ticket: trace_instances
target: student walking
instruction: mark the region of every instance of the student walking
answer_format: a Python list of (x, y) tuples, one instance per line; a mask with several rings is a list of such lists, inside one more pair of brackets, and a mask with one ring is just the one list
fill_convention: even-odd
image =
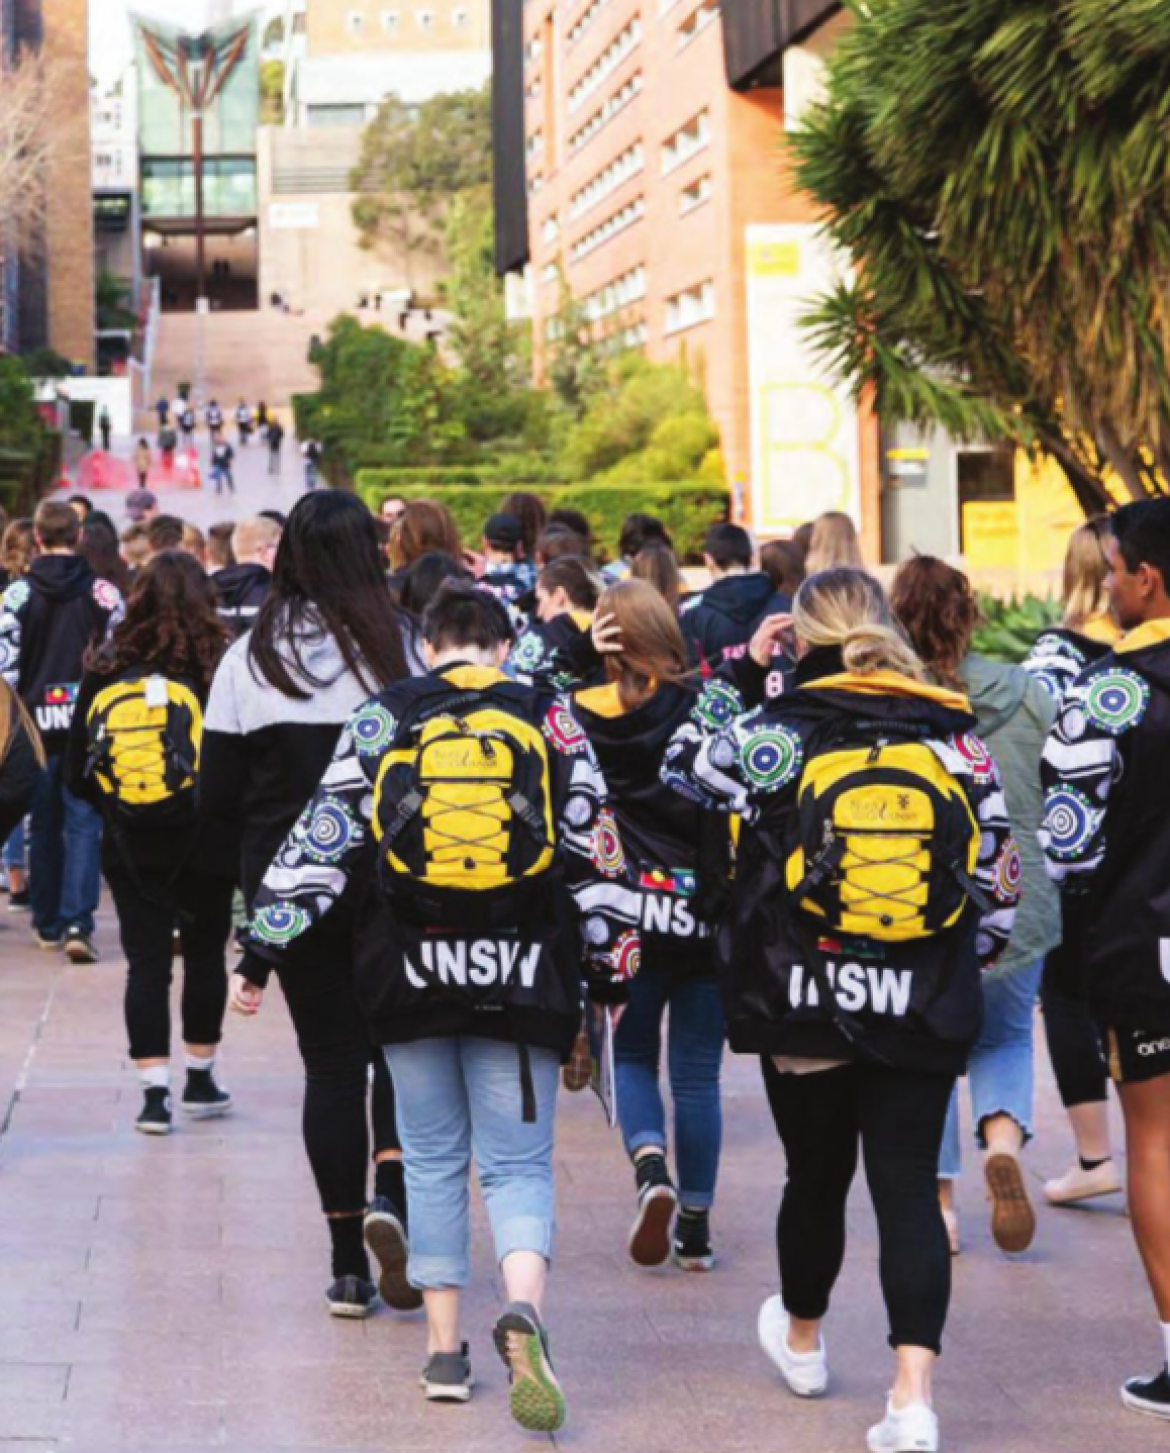
[[(671, 791), (659, 778), (664, 751), (697, 702), (689, 681), (685, 642), (673, 612), (651, 585), (630, 579), (608, 589), (599, 602), (590, 641), (608, 678), (606, 684), (580, 691), (573, 701), (607, 781), (632, 880), (641, 895), (642, 961), (615, 1039), (616, 1100), (624, 1143), (634, 1165), (639, 1205), (627, 1248), (636, 1265), (658, 1266), (671, 1256), (682, 1269), (701, 1273), (714, 1265), (709, 1219), (714, 1201), (722, 1137), (721, 1076), (725, 1031), (713, 954), (713, 923), (724, 901), (730, 866), (730, 835), (727, 816), (700, 807)], [(676, 1180), (668, 1170), (666, 1118), (659, 1081), (665, 1019), (669, 1013), (668, 1067), (673, 1105)]]
[(268, 472), (270, 476), (279, 476), (281, 469), (281, 461), (284, 436), (285, 431), (278, 418), (273, 416), (267, 426), (266, 438), (268, 453)]
[(33, 517), (37, 554), (26, 576), (10, 585), (0, 601), (0, 673), (20, 695), (41, 733), (47, 760), (32, 802), (29, 830), (29, 864), (34, 936), (46, 951), (62, 947), (74, 963), (93, 963), (99, 957), (93, 938), (100, 887), (99, 858), (101, 821), (94, 809), (73, 794), (64, 781), (64, 759), (84, 657), (123, 616), (123, 600), (115, 585), (98, 578), (78, 552), (81, 522), (68, 504), (43, 500)]
[(680, 620), (691, 661), (707, 676), (716, 671), (724, 661), (743, 655), (757, 625), (765, 616), (789, 610), (791, 597), (777, 595), (767, 574), (759, 569), (755, 549), (749, 533), (738, 525), (723, 523), (711, 527), (704, 542), (703, 561), (714, 582), (705, 590), (689, 596), (680, 606)]
[(231, 534), (232, 562), (216, 571), (213, 578), (213, 588), (220, 617), (233, 639), (239, 638), (252, 627), (271, 586), (272, 571), (282, 534), (281, 526), (268, 516), (252, 516), (237, 523)]
[(565, 1407), (541, 1314), (553, 1245), (554, 1197), (552, 1159), (558, 1067), (576, 1039), (583, 979), (601, 1002), (620, 999), (638, 955), (637, 898), (622, 884), (622, 846), (595, 757), (569, 702), (520, 688), (500, 671), (512, 633), (504, 606), (485, 590), (450, 582), (433, 600), (423, 623), (430, 675), (390, 686), (354, 714), (297, 832), (278, 849), (257, 899), (249, 945), (235, 993), (244, 1011), (256, 1006), (267, 963), (280, 965), (298, 939), (327, 915), (352, 882), (363, 897), (357, 949), (360, 1001), (394, 1076), (414, 1224), (408, 1279), (423, 1292), (428, 1322), (428, 1357), (422, 1384), (429, 1399), (467, 1401), (472, 1387), (469, 1353), (460, 1328), (460, 1293), (469, 1278), (468, 1173), (475, 1156), (507, 1300), (492, 1335), (511, 1376), (511, 1414), (526, 1428), (552, 1433), (564, 1423)]
[(1151, 1377), (1132, 1377), (1121, 1390), (1123, 1404), (1136, 1411), (1170, 1420), (1170, 978), (1167, 973), (1170, 915), (1164, 886), (1170, 879), (1170, 776), (1165, 768), (1170, 747), (1170, 499), (1127, 504), (1114, 514), (1103, 542), (1109, 565), (1106, 587), (1114, 615), (1125, 634), (1114, 650), (1087, 668), (1067, 690), (1044, 756), (1046, 808), (1041, 840), (1064, 897), (1086, 896), (1085, 921), (1093, 925), (1082, 955), (1088, 1001), (1103, 1034), (1111, 1077), (1117, 1085), (1126, 1131), (1130, 1219), (1161, 1323), (1161, 1370)]
[[(985, 1153), (983, 1169), (992, 1206), (992, 1236), (1002, 1251), (1019, 1254), (1032, 1243), (1036, 1226), (1019, 1155), (1033, 1134), (1034, 1062), (1034, 1012), (1045, 955), (1061, 940), (1060, 898), (1046, 875), (1044, 855), (1037, 838), (1044, 810), (1039, 761), (1056, 713), (1051, 696), (1021, 667), (992, 661), (971, 650), (980, 610), (967, 576), (938, 560), (919, 555), (899, 568), (890, 599), (893, 611), (934, 681), (967, 694), (976, 716), (976, 731), (998, 766), (1022, 866), (1022, 900), (1015, 918), (1010, 946), (984, 984), (984, 1021), (967, 1067), (977, 1144)], [(957, 1093), (950, 1106), (940, 1162), (940, 1191), (953, 1253), (960, 1249), (960, 1236), (953, 1191), (961, 1166)]]
[(138, 489), (147, 490), (152, 460), (152, 454), (148, 441), (144, 438), (139, 438), (134, 451), (134, 466), (138, 481)]
[(254, 423), (252, 410), (245, 400), (241, 399), (236, 409), (235, 414), (239, 444), (241, 449), (247, 446), (253, 431)]
[[(797, 594), (792, 617), (771, 617), (757, 630), (748, 655), (710, 682), (694, 712), (667, 750), (664, 779), (690, 798), (743, 816), (732, 906), (719, 931), (716, 951), (733, 1051), (763, 1055), (771, 1108), (786, 1151), (788, 1178), (777, 1227), (782, 1294), (765, 1302), (758, 1324), (762, 1345), (793, 1392), (808, 1397), (823, 1395), (830, 1379), (821, 1328), (844, 1256), (847, 1198), (861, 1151), (877, 1216), (882, 1283), (897, 1366), (885, 1417), (867, 1434), (871, 1453), (936, 1452), (940, 1440), (930, 1387), (948, 1310), (952, 1266), (937, 1191), (938, 1154), (952, 1089), (978, 1033), (981, 1005), (980, 967), (995, 960), (1010, 932), (1020, 868), (992, 758), (972, 732), (974, 720), (965, 697), (925, 683), (924, 669), (894, 628), (880, 586), (861, 571), (841, 568), (807, 579)], [(774, 648), (791, 632), (799, 661), (792, 690), (763, 704)], [(862, 826), (876, 817), (899, 830), (874, 836)]]
[(167, 1135), (173, 1126), (170, 1093), (170, 995), (175, 931), (180, 933), (183, 963), (182, 1021), (186, 1076), (181, 1108), (198, 1120), (220, 1116), (231, 1108), (232, 1096), (216, 1082), (215, 1067), (227, 997), (225, 950), (230, 930), (234, 875), (220, 845), (195, 828), (195, 799), (208, 688), (229, 636), (217, 617), (208, 577), (188, 554), (166, 551), (153, 557), (134, 579), (124, 615), (107, 642), (91, 653), (78, 695), (64, 775), (68, 789), (98, 809), (104, 818), (103, 869), (112, 893), (128, 968), (124, 1007), (130, 1054), (139, 1072), (145, 1100), (135, 1128), (152, 1135)]
[(233, 473), (234, 450), (226, 440), (221, 439), (213, 445), (211, 453), (211, 476), (217, 496), (222, 493), (225, 485), (228, 492), (234, 494), (235, 488)]
[[(1063, 942), (1047, 956), (1040, 990), (1046, 1039), (1059, 1093), (1068, 1115), (1076, 1144), (1076, 1159), (1066, 1172), (1044, 1184), (1045, 1199), (1053, 1206), (1069, 1206), (1122, 1191), (1122, 1179), (1112, 1152), (1108, 1107), (1108, 1073), (1099, 1030), (1085, 996), (1083, 952), (1091, 925), (1085, 896), (1066, 895), (1062, 904)], [(1023, 664), (1059, 704), (1082, 671), (1109, 654), (1122, 635), (1109, 610), (1105, 582), (1109, 571), (1103, 543), (1111, 530), (1104, 516), (1080, 526), (1070, 538), (1065, 560), (1062, 598), (1065, 612), (1060, 626), (1042, 633)]]
[(98, 420), (99, 430), (102, 442), (102, 448), (105, 453), (109, 453), (111, 445), (112, 422), (108, 407), (103, 405), (99, 413)]
[(312, 491), (318, 489), (320, 474), (320, 466), (322, 455), (322, 446), (318, 440), (312, 438), (304, 442), (301, 449), (304, 472), (304, 483), (306, 491)]
[[(214, 680), (207, 712), (199, 813), (236, 843), (245, 900), (254, 905), (263, 875), (316, 788), (348, 719), (373, 691), (406, 675), (402, 622), (385, 586), (374, 521), (355, 495), (327, 492), (302, 498), (291, 512), (276, 558), (270, 590), (250, 632), (228, 651)], [(369, 1316), (377, 1297), (363, 1236), (370, 1154), (370, 1065), (375, 1064), (372, 1117), (376, 1196), (370, 1233), (382, 1263), (382, 1300), (400, 1310), (419, 1306), (419, 1297), (405, 1280), (407, 1212), (392, 1086), (357, 1008), (351, 898), (317, 933), (285, 955), (277, 976), (293, 1021), (305, 1070), (304, 1138), (332, 1243), (332, 1281), (326, 1297), (333, 1316)]]
[(577, 556), (564, 556), (546, 565), (538, 575), (535, 594), (536, 617), (516, 641), (508, 658), (507, 671), (516, 679), (526, 684), (561, 690), (585, 684), (602, 684), (605, 679), (604, 671), (596, 667), (589, 678), (583, 677), (572, 653), (576, 645), (585, 646), (602, 588), (601, 578), (589, 561)]

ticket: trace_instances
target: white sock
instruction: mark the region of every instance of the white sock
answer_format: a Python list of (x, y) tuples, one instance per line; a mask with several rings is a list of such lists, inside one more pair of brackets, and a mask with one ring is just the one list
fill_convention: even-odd
[(1167, 1367), (1170, 1368), (1170, 1323), (1164, 1322), (1160, 1324), (1165, 1350)]
[(170, 1083), (170, 1069), (168, 1065), (157, 1065), (139, 1069), (140, 1080), (144, 1089), (157, 1088), (169, 1089)]
[(214, 1052), (207, 1058), (191, 1054), (188, 1050), (185, 1054), (185, 1066), (190, 1071), (210, 1071), (214, 1068), (216, 1061), (216, 1056)]

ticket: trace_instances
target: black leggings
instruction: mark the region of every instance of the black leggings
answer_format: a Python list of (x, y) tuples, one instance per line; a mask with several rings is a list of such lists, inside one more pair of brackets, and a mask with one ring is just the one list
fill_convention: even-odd
[(950, 1297), (952, 1264), (938, 1197), (938, 1156), (954, 1077), (857, 1064), (804, 1075), (782, 1074), (765, 1058), (764, 1077), (772, 1113), (787, 1156), (787, 1181), (777, 1224), (777, 1243), (784, 1305), (793, 1317), (812, 1321), (824, 1317), (843, 1262), (846, 1240), (846, 1204), (861, 1149), (878, 1225), (881, 1285), (890, 1323), (890, 1345), (923, 1347), (939, 1353)]
[(232, 879), (186, 869), (176, 877), (140, 868), (132, 875), (122, 860), (108, 852), (105, 868), (118, 919), (121, 942), (128, 964), (124, 1006), (130, 1057), (135, 1060), (169, 1058), (171, 1031), (170, 998), (174, 956), (173, 933), (178, 926), (182, 942), (183, 980), (181, 1003), (182, 1034), (185, 1044), (216, 1045), (221, 1039), (227, 992), (225, 953), (231, 926)]
[(1108, 1074), (1099, 1031), (1086, 999), (1068, 993), (1060, 977), (1050, 973), (1051, 958), (1046, 961), (1040, 996), (1049, 1054), (1061, 1099), (1066, 1109), (1083, 1104), (1106, 1102)]
[[(277, 972), (291, 1015), (305, 1069), (303, 1131), (306, 1149), (325, 1215), (363, 1212), (366, 1206), (372, 1120), (374, 1154), (399, 1149), (393, 1084), (382, 1055), (375, 1050), (355, 997), (352, 965), (345, 945), (339, 944), (334, 952), (326, 939), (319, 942), (325, 963), (287, 966)], [(373, 1064), (372, 1109), (370, 1077)]]

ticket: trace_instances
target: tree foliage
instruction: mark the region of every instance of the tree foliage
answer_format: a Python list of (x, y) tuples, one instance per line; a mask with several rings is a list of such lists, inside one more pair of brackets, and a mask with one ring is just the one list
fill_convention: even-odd
[(261, 123), (269, 125), (281, 125), (285, 118), (284, 94), (285, 76), (285, 66), (283, 61), (278, 59), (267, 59), (262, 61), (260, 67)]
[(46, 200), (44, 179), (52, 157), (61, 147), (60, 128), (50, 122), (56, 101), (60, 99), (60, 85), (56, 73), (41, 56), (27, 51), (11, 64), (0, 65), (0, 215), (9, 233), (24, 243), (32, 229), (43, 220)]
[(830, 62), (827, 97), (795, 139), (800, 183), (826, 208), (828, 231), (854, 265), (853, 279), (820, 300), (808, 323), (839, 373), (872, 394), (885, 419), (939, 424), (958, 436), (1003, 435), (1057, 457), (1087, 511), (1108, 504), (1107, 476), (1114, 474), (1134, 498), (1170, 490), (1170, 5), (1161, 0), (894, 0), (846, 0), (855, 21)]
[(388, 96), (363, 135), (362, 152), (351, 183), (358, 194), (352, 207), (355, 225), (367, 248), (387, 240), (404, 251), (438, 251), (450, 209), (461, 194), (485, 190), (491, 179), (491, 132), (489, 92), (486, 88), (438, 94), (413, 107), (396, 96)]

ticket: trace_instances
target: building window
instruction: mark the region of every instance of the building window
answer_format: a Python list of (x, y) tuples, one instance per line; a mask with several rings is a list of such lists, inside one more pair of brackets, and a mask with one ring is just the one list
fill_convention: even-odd
[(587, 145), (606, 123), (633, 101), (643, 88), (643, 77), (640, 71), (634, 74), (595, 111), (583, 125), (570, 136), (569, 146), (572, 153)]
[(686, 216), (700, 207), (710, 200), (712, 191), (711, 175), (705, 175), (680, 192), (680, 215)]
[(470, 14), (467, 10), (458, 9), (453, 12), (452, 19), (453, 27), (457, 30), (465, 30), (469, 28), (470, 24)]
[(346, 19), (346, 29), (348, 34), (355, 37), (363, 35), (365, 28), (365, 15), (359, 11), (350, 11)]
[(551, 214), (545, 221), (542, 228), (542, 239), (545, 244), (550, 244), (558, 239), (560, 234), (560, 225), (556, 214)]
[(585, 317), (592, 322), (601, 321), (645, 298), (647, 283), (646, 269), (643, 265), (639, 265), (586, 297), (582, 304)]
[(707, 281), (682, 292), (667, 300), (664, 332), (669, 336), (707, 321), (715, 316), (715, 290), (713, 281)]
[(420, 11), (418, 14), (418, 23), (420, 28), (425, 32), (431, 32), (435, 27), (436, 15), (431, 11)]
[(626, 59), (637, 47), (641, 39), (642, 25), (640, 17), (636, 16), (614, 38), (585, 74), (569, 91), (568, 106), (570, 113), (578, 109)]
[(705, 1), (689, 14), (680, 25), (678, 31), (678, 45), (681, 50), (698, 36), (710, 23), (718, 17), (720, 9), (719, 0), (703, 0)]
[(609, 241), (613, 237), (641, 220), (645, 213), (645, 201), (642, 195), (628, 203), (581, 237), (572, 245), (571, 256), (573, 261), (578, 262)]
[(364, 105), (360, 104), (337, 104), (311, 105), (307, 107), (306, 116), (307, 124), (311, 127), (350, 126), (363, 126), (366, 120), (366, 113)]
[(610, 2), (610, 0), (592, 0), (592, 2), (568, 31), (567, 41), (570, 48), (577, 44), (593, 24), (600, 14)]
[(384, 11), (382, 14), (382, 25), (383, 31), (387, 34), (394, 35), (399, 33), (400, 25), (400, 17), (397, 11)]
[(644, 162), (644, 149), (640, 140), (616, 158), (571, 198), (570, 218), (575, 221), (643, 170)]
[(703, 110), (664, 143), (662, 151), (662, 174), (667, 175), (692, 157), (709, 144), (710, 136), (710, 116), (708, 111)]

